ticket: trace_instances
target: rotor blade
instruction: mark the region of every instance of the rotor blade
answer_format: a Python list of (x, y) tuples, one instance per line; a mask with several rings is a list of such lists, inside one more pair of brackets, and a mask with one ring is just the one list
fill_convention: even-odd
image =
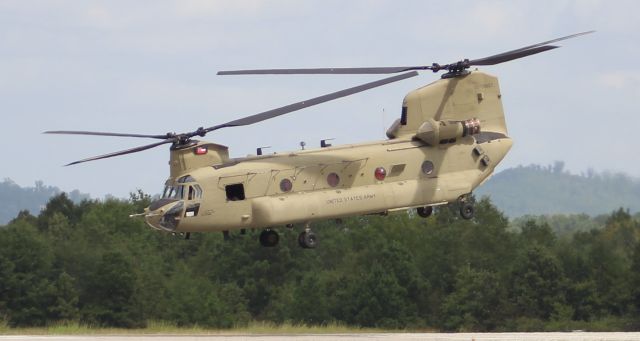
[[(436, 71), (443, 70), (450, 70), (451, 67), (456, 65), (456, 63), (453, 63), (440, 66), (436, 64), (432, 65), (412, 66), (386, 67), (366, 67), (344, 68), (314, 68), (292, 69), (263, 69), (247, 70), (221, 71), (216, 74), (220, 75), (237, 75), (260, 74), (383, 74), (396, 73), (417, 70), (432, 70)], [(513, 50), (498, 54), (465, 62), (465, 65), (493, 65), (528, 56), (553, 49), (558, 47), (549, 45), (549, 44), (560, 41), (592, 33), (596, 31), (586, 31), (527, 46)]]
[(543, 52), (554, 49), (560, 46), (548, 45), (546, 46), (541, 46), (530, 49), (513, 52), (502, 54), (494, 55), (492, 56), (474, 60), (468, 62), (469, 65), (494, 65), (520, 58)]
[(157, 135), (135, 134), (121, 133), (101, 132), (79, 131), (45, 131), (44, 134), (54, 134), (77, 135), (88, 135), (105, 136), (128, 137), (146, 138), (165, 139), (169, 137), (167, 134), (163, 135)]
[(291, 69), (265, 69), (245, 70), (223, 71), (219, 71), (216, 75), (238, 75), (261, 74), (385, 74), (396, 73), (414, 70), (421, 70), (430, 69), (430, 66), (401, 66), (397, 67), (367, 67), (345, 68), (313, 68)]
[(174, 142), (174, 139), (166, 139), (166, 140), (159, 142), (129, 149), (111, 153), (97, 156), (88, 158), (81, 160), (72, 162), (64, 166), (69, 166), (85, 162), (114, 157), (129, 154), (138, 152), (153, 148), (161, 145)]
[(387, 84), (416, 76), (419, 74), (415, 71), (399, 75), (368, 83), (329, 94), (299, 102), (275, 109), (249, 116), (205, 129), (205, 133), (222, 128), (228, 127), (249, 125), (305, 108), (329, 101), (354, 94), (360, 92)]
[(548, 45), (559, 41), (565, 40), (584, 35), (593, 33), (596, 31), (592, 30), (591, 31), (587, 31), (574, 34), (562, 37), (539, 43), (512, 50), (495, 55), (483, 58), (480, 59), (482, 59), (494, 57), (500, 55), (505, 55), (518, 52), (535, 48), (542, 46)]
[[(492, 65), (515, 59), (542, 52), (559, 47), (555, 46), (551, 47), (549, 44), (568, 39), (596, 32), (592, 30), (593, 31), (587, 31), (574, 34), (531, 45), (494, 55), (469, 61), (469, 65)], [(521, 53), (534, 50), (535, 52), (527, 54), (521, 54)], [(498, 62), (491, 63), (491, 61), (496, 61)], [(517, 56), (515, 57), (508, 58), (511, 56)]]

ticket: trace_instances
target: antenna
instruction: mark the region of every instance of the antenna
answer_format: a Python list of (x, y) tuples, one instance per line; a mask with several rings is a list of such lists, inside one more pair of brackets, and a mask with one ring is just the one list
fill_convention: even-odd
[(326, 142), (329, 141), (336, 139), (334, 138), (327, 138), (329, 139), (325, 139), (321, 140), (321, 144), (320, 142), (321, 148), (331, 147), (333, 145), (329, 143)]
[(256, 154), (259, 155), (263, 155), (263, 149), (271, 148), (271, 146), (262, 146), (264, 147), (260, 147), (256, 149)]
[(387, 128), (385, 127), (386, 119), (386, 112), (384, 106), (382, 109), (382, 130), (383, 134), (386, 134)]

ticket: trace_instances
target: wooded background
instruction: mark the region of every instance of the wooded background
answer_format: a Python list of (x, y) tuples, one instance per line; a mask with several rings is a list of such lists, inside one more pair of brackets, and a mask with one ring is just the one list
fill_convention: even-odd
[[(193, 234), (190, 240), (152, 230), (140, 219), (128, 218), (130, 213), (141, 212), (151, 199), (140, 191), (127, 200), (86, 200), (76, 205), (63, 194), (53, 197), (37, 217), (23, 211), (5, 227), (0, 227), (0, 320), (11, 326), (40, 326), (69, 320), (96, 326), (143, 327), (149, 321), (167, 321), (182, 326), (196, 325), (215, 328), (230, 328), (256, 321), (316, 324), (337, 323), (367, 327), (481, 331), (524, 330), (639, 330), (640, 322), (640, 220), (623, 209), (593, 219), (584, 215), (553, 217), (530, 217), (511, 222), (485, 197), (476, 203), (476, 217), (468, 222), (459, 218), (455, 207), (443, 207), (427, 220), (409, 212), (390, 216), (369, 216), (346, 219), (342, 224), (330, 221), (312, 226), (321, 239), (318, 249), (300, 249), (296, 239), (299, 230), (281, 229), (281, 243), (275, 248), (263, 248), (256, 239), (260, 231), (232, 235), (232, 240), (224, 241), (220, 233)], [(561, 227), (556, 233), (550, 223)]]

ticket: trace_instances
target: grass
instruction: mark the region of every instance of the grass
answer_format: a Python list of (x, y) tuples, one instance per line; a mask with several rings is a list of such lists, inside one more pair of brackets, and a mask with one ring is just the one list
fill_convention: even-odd
[(192, 334), (209, 335), (260, 334), (327, 334), (350, 333), (381, 333), (390, 331), (379, 329), (353, 327), (338, 323), (331, 323), (323, 325), (316, 325), (296, 324), (288, 322), (277, 324), (270, 322), (262, 322), (254, 321), (245, 326), (240, 326), (230, 329), (215, 329), (196, 326), (182, 327), (170, 322), (158, 321), (149, 321), (146, 328), (133, 329), (119, 328), (102, 328), (76, 322), (61, 322), (44, 327), (11, 328), (0, 319), (0, 335), (67, 335), (116, 334)]

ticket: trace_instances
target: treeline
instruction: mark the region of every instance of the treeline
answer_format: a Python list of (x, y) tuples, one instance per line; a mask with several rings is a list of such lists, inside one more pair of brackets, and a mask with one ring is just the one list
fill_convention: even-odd
[(312, 324), (341, 323), (355, 326), (460, 331), (531, 331), (581, 329), (594, 330), (640, 330), (640, 222), (621, 209), (607, 216), (604, 228), (558, 237), (547, 223), (527, 219), (517, 231), (509, 227), (509, 220), (485, 198), (476, 203), (476, 217), (470, 221), (460, 219), (453, 208), (442, 208), (427, 220), (411, 214), (349, 218), (341, 224), (330, 222), (313, 225), (321, 243), (316, 250), (301, 249), (296, 243), (297, 232), (282, 228), (280, 244), (274, 248), (259, 247), (257, 231), (234, 235), (226, 242), (219, 233), (195, 234), (188, 240), (149, 229), (141, 220), (128, 218), (128, 214), (141, 212), (150, 199), (139, 192), (129, 200), (85, 201), (76, 205), (64, 195), (55, 196), (37, 217), (23, 212), (0, 231), (0, 321), (12, 326), (40, 326), (63, 321), (76, 321), (97, 326), (144, 327), (148, 320), (167, 321), (183, 326), (197, 325), (214, 328), (232, 328), (255, 320)]

